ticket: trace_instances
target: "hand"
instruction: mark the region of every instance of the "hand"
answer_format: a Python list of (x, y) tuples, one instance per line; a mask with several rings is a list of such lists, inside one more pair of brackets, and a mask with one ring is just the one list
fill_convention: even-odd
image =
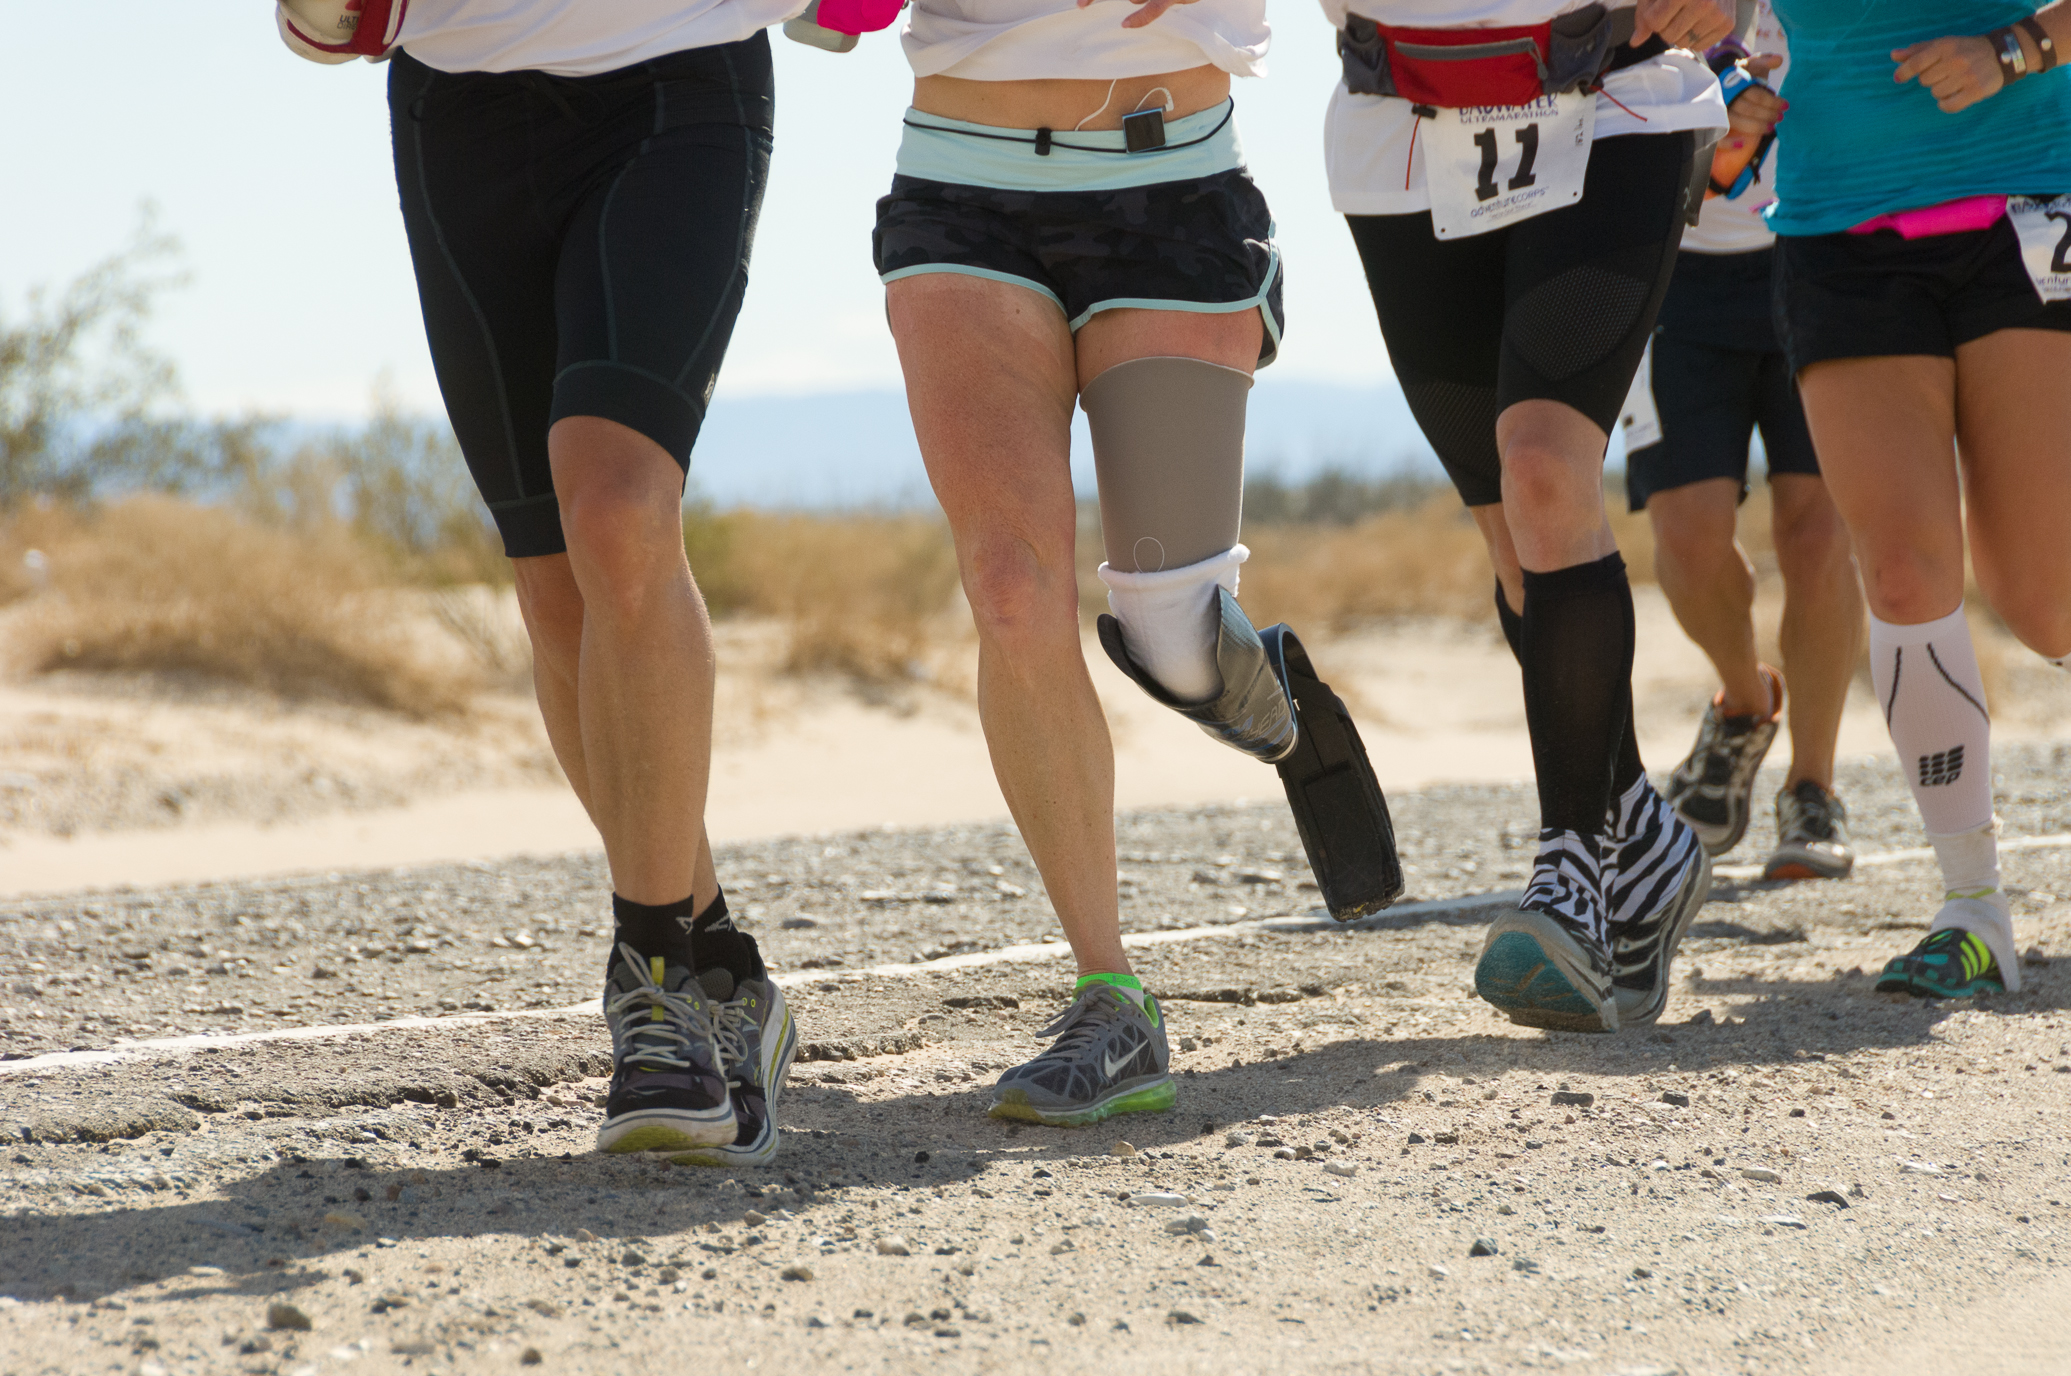
[(1900, 83), (1916, 79), (1933, 94), (1942, 112), (1956, 113), (1998, 92), (2006, 82), (1991, 41), (1980, 35), (1945, 37), (1895, 50), (1890, 55), (1897, 65), (1893, 81)]
[[(1122, 27), (1140, 28), (1151, 24), (1175, 4), (1197, 3), (1197, 0), (1130, 0), (1140, 8), (1122, 21)], [(1094, 0), (1077, 0), (1077, 7), (1084, 8), (1091, 4)]]
[(1636, 46), (1656, 34), (1671, 46), (1702, 52), (1733, 33), (1734, 11), (1732, 0), (1638, 0), (1635, 29), (1630, 42)]
[[(1770, 134), (1788, 108), (1788, 103), (1773, 91), (1757, 85), (1741, 92), (1729, 106), (1730, 134), (1753, 137), (1759, 139)], [(1782, 57), (1772, 54), (1762, 54), (1748, 58), (1743, 64), (1748, 73), (1758, 78), (1766, 77), (1782, 65)]]

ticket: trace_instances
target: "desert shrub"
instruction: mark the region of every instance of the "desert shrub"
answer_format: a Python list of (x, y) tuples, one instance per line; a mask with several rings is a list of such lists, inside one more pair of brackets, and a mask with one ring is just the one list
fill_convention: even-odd
[(1244, 541), (1254, 551), (1242, 574), (1241, 598), (1252, 619), (1261, 625), (1284, 620), (1311, 636), (1341, 633), (1368, 622), (1403, 616), (1488, 617), (1492, 583), (1482, 539), (1456, 498), (1448, 493), (1429, 497), (1417, 507), (1371, 515), (1351, 525), (1260, 526), (1247, 528)]
[(1373, 476), (1330, 465), (1300, 483), (1290, 483), (1271, 471), (1250, 476), (1244, 486), (1243, 503), (1245, 526), (1305, 524), (1348, 526), (1377, 513), (1420, 508), (1439, 493), (1452, 491), (1445, 481), (1407, 472)]
[(732, 611), (777, 617), (786, 629), (786, 648), (781, 667), (792, 673), (835, 672), (874, 682), (910, 677), (946, 622), (958, 581), (955, 553), (944, 522), (931, 516), (864, 514), (830, 517), (738, 511), (696, 527), (702, 550), (692, 556), (702, 586)]
[(333, 521), (290, 528), (262, 525), (231, 510), (159, 496), (137, 496), (86, 514), (59, 509), (41, 514), (33, 530), (15, 529), (7, 543), (17, 550), (32, 536), (45, 559), (47, 587), (16, 615), (12, 648), (31, 673), (67, 669), (190, 675), (242, 684), (293, 698), (329, 698), (426, 717), (459, 709), (475, 683), (471, 674), (432, 663), (394, 595), (383, 593), (381, 563), (344, 523)]

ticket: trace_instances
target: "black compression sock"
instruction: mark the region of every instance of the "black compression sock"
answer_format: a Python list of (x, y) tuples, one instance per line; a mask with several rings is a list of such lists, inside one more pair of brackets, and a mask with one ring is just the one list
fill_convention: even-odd
[(1633, 603), (1622, 557), (1615, 552), (1599, 560), (1545, 573), (1523, 572), (1527, 600), (1521, 620), (1520, 645), (1528, 725), (1533, 749), (1543, 829), (1571, 831), (1589, 836), (1602, 834), (1610, 802), (1612, 779), (1630, 731), (1631, 674), (1635, 642)]
[(723, 967), (730, 972), (736, 984), (745, 979), (767, 980), (768, 975), (754, 938), (737, 930), (730, 917), (722, 889), (717, 897), (690, 925), (690, 938), (695, 970), (701, 971)]
[(669, 962), (694, 969), (692, 923), (694, 897), (688, 896), (674, 903), (651, 905), (637, 903), (613, 893), (612, 900), (615, 928), (613, 938), (613, 959), (619, 945), (629, 945), (643, 956), (659, 956)]
[[(1622, 798), (1644, 771), (1637, 740), (1628, 675), (1626, 703), (1626, 722), (1611, 780), (1611, 798)], [(1510, 607), (1502, 582), (1497, 580), (1494, 601), (1502, 632), (1514, 655), (1522, 662), (1523, 618)]]
[(1495, 586), (1494, 602), (1502, 632), (1514, 656), (1522, 663), (1522, 646), (1523, 624), (1522, 617), (1510, 606), (1502, 581), (1498, 579)]

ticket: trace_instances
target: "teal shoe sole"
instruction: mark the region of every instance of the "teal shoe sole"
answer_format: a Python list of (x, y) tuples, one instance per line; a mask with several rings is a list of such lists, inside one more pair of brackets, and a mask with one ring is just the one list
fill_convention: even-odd
[(1580, 990), (1547, 954), (1537, 939), (1522, 931), (1508, 931), (1497, 936), (1484, 952), (1476, 968), (1475, 982), (1478, 995), (1519, 1025), (1558, 1030), (1608, 1033), (1617, 1029), (1615, 1004), (1609, 1009)]
[(1874, 987), (1877, 993), (1899, 993), (1921, 998), (1956, 999), (1975, 997), (1982, 994), (1996, 994), (2005, 992), (2002, 981), (1993, 977), (1982, 977), (1948, 984), (1921, 973), (1908, 973), (1902, 970), (1886, 970), (1878, 979)]

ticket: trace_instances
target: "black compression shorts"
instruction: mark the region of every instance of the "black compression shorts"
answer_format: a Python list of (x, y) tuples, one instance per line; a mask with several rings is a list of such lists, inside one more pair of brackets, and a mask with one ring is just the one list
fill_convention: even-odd
[(537, 72), (443, 74), (399, 52), (391, 63), (389, 97), (400, 196), (433, 362), (458, 441), (512, 559), (565, 551), (548, 458), (547, 429), (572, 415), (602, 416), (645, 434), (687, 467), (743, 297), (751, 241), (767, 176), (773, 121), (771, 58), (766, 33), (739, 42), (689, 50), (605, 74), (571, 79)]
[(1580, 202), (1485, 234), (1440, 242), (1433, 233), (1429, 213), (1347, 217), (1366, 272), (1388, 351), (1413, 413), (1468, 507), (1502, 501), (1495, 421), (1503, 409), (1524, 400), (1553, 400), (1571, 406), (1608, 433), (1614, 427), (1662, 301), (1682, 230), (1681, 206), (1692, 156), (1691, 134), (1621, 135), (1594, 144)]
[(1776, 343), (1769, 305), (1773, 250), (1734, 254), (1680, 253), (1655, 331), (1648, 374), (1661, 440), (1628, 453), (1627, 488), (1631, 510), (1642, 510), (1652, 494), (1714, 478), (1733, 479), (1745, 500), (1751, 435), (1760, 428), (1769, 472), (1819, 475), (1818, 463), (1791, 369)]
[(1858, 357), (1913, 355), (1953, 357), (1958, 346), (2005, 328), (2071, 331), (2071, 302), (2044, 303), (2022, 263), (2019, 238), (2010, 220), (2003, 218), (1988, 229), (1907, 240), (1894, 231), (1779, 237), (1774, 302), (1776, 326), (1794, 370), (1822, 361)]

